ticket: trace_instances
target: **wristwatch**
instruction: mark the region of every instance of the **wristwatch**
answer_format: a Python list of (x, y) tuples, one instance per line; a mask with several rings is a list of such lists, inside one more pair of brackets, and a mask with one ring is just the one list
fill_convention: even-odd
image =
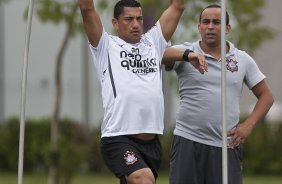
[(182, 59), (187, 62), (189, 62), (189, 60), (188, 56), (190, 52), (194, 52), (192, 50), (188, 49), (186, 49), (183, 54)]

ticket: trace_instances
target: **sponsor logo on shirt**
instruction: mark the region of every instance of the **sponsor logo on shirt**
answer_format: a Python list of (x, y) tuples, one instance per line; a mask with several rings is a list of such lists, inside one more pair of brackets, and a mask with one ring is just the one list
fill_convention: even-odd
[(127, 70), (131, 71), (132, 73), (139, 74), (143, 74), (154, 73), (158, 71), (158, 66), (156, 60), (156, 58), (142, 58), (141, 54), (140, 56), (139, 48), (132, 48), (131, 53), (129, 53), (125, 51), (121, 51), (120, 54), (120, 58), (122, 59), (121, 64), (121, 66)]

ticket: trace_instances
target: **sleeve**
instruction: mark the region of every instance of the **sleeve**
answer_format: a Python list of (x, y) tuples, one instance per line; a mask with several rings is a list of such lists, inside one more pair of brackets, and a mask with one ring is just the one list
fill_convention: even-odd
[(145, 35), (145, 36), (150, 38), (150, 40), (152, 40), (155, 45), (156, 49), (159, 53), (158, 54), (160, 57), (161, 59), (163, 55), (166, 47), (167, 47), (169, 43), (165, 40), (164, 36), (163, 36), (161, 28), (160, 23), (161, 22), (157, 21), (156, 25), (151, 28)]
[(107, 70), (108, 64), (107, 60), (108, 58), (107, 53), (108, 53), (107, 49), (109, 45), (109, 36), (103, 29), (103, 32), (98, 45), (97, 47), (93, 47), (89, 42), (90, 51), (91, 49), (92, 60), (94, 64), (96, 71), (100, 80), (102, 80), (104, 71)]
[(248, 55), (245, 51), (242, 57), (243, 61), (246, 62), (246, 73), (244, 79), (245, 84), (247, 85), (249, 89), (252, 89), (253, 87), (267, 77), (265, 77), (265, 76), (260, 70), (258, 66), (252, 57)]

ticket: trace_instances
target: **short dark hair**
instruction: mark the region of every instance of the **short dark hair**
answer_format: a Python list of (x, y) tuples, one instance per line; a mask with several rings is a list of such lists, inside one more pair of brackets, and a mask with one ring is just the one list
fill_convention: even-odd
[[(201, 24), (201, 20), (203, 11), (209, 8), (221, 8), (221, 6), (216, 4), (213, 4), (209, 5), (202, 10), (199, 17), (199, 21)], [(226, 12), (226, 25), (230, 24), (229, 23), (229, 15), (227, 11)]]
[(136, 0), (121, 0), (117, 2), (114, 8), (114, 18), (118, 19), (121, 13), (122, 15), (124, 8), (125, 7), (141, 7), (141, 4)]

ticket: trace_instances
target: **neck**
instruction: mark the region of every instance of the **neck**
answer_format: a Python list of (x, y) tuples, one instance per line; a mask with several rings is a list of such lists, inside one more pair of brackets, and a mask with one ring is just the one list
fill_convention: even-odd
[[(212, 56), (218, 60), (222, 59), (221, 58), (221, 45), (206, 45), (204, 42), (200, 41), (200, 46), (203, 51), (207, 54), (211, 55)], [(229, 45), (227, 41), (226, 43), (226, 52), (230, 51), (229, 50)]]

